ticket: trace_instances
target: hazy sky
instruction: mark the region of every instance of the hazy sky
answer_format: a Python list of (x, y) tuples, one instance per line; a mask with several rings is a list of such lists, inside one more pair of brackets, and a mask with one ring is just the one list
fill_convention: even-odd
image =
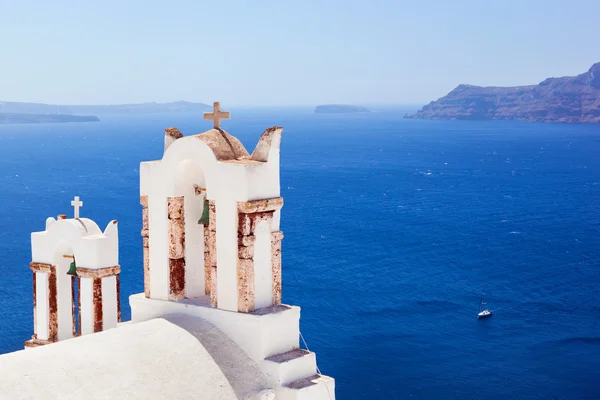
[(600, 60), (599, 26), (600, 0), (405, 1), (399, 0), (332, 1), (324, 0), (275, 1), (251, 0), (244, 1), (64, 0), (0, 0), (0, 100), (73, 104), (91, 104), (183, 100), (208, 102), (219, 100), (225, 105), (311, 105), (323, 103), (392, 104), (428, 102), (444, 95), (460, 83), (483, 85), (517, 85), (537, 83), (548, 76), (578, 75)]

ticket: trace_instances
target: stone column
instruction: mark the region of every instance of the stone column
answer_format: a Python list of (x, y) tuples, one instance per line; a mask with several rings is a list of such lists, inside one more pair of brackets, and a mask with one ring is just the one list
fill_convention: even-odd
[(204, 251), (205, 285), (205, 294), (210, 295), (211, 306), (216, 307), (218, 302), (217, 293), (217, 273), (216, 250), (216, 205), (214, 200), (209, 200), (209, 224), (204, 226)]
[(281, 304), (282, 296), (282, 282), (281, 259), (281, 242), (284, 236), (282, 231), (275, 231), (277, 232), (272, 232), (271, 241), (272, 258), (273, 290), (273, 305), (277, 305)]
[(185, 298), (185, 228), (184, 205), (184, 196), (177, 197), (168, 197), (168, 218), (169, 240), (169, 286), (170, 284), (169, 296), (171, 300), (180, 300)]
[(119, 321), (119, 316), (120, 310), (118, 297), (119, 293), (119, 283), (120, 265), (96, 269), (77, 267), (77, 274), (82, 283), (79, 290), (80, 298), (87, 300), (81, 302), (79, 311), (80, 321), (85, 321), (81, 324), (80, 335), (99, 332), (107, 329), (114, 328)]
[(31, 262), (30, 267), (33, 273), (34, 321), (34, 333), (31, 339), (23, 343), (26, 348), (35, 347), (55, 342), (57, 338), (58, 327), (57, 302), (56, 267), (50, 264)]
[[(257, 225), (265, 221), (271, 227), (274, 212), (283, 206), (283, 198), (276, 198), (243, 202), (238, 202), (238, 262), (237, 267), (238, 289), (238, 312), (242, 312), (247, 313), (255, 310), (255, 276), (254, 255), (255, 233)], [(273, 300), (276, 298), (275, 292), (277, 289), (279, 302), (281, 297), (281, 267), (280, 258), (272, 257)], [(274, 241), (272, 232), (271, 241), (272, 255), (274, 246), (278, 246), (279, 250), (277, 252), (280, 257), (280, 239)]]
[(142, 206), (142, 226), (141, 235), (143, 239), (143, 249), (144, 271), (144, 291), (145, 297), (150, 298), (150, 283), (149, 244), (149, 227), (148, 200), (148, 196), (140, 196), (140, 203)]
[(93, 333), (101, 332), (103, 329), (103, 315), (102, 292), (102, 279), (98, 277), (94, 277), (93, 280)]

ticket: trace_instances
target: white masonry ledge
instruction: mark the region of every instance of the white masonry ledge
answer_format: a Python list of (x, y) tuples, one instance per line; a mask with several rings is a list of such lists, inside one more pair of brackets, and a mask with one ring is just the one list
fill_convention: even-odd
[(203, 296), (196, 299), (188, 299), (178, 302), (146, 298), (143, 293), (130, 296), (129, 300), (132, 313), (132, 322), (134, 323), (167, 316), (174, 314), (200, 318), (210, 323), (225, 334), (250, 356), (255, 362), (260, 364), (268, 357), (299, 348), (299, 333), (300, 307), (284, 305), (275, 306), (257, 310), (251, 313), (239, 313), (211, 307), (207, 296)]

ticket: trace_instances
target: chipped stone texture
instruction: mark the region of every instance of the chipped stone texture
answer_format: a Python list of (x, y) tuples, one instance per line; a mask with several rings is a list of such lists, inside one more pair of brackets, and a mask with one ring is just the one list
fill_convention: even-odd
[(277, 305), (281, 304), (282, 296), (282, 284), (281, 243), (281, 239), (284, 235), (280, 232), (273, 232), (271, 246), (272, 254), (271, 261), (272, 259), (273, 299), (273, 304)]
[(48, 274), (48, 278), (49, 314), (49, 322), (48, 341), (53, 342), (57, 341), (58, 325), (57, 300), (57, 281), (56, 270), (55, 266), (51, 266), (51, 270)]
[(185, 285), (185, 259), (182, 258), (178, 259), (169, 259), (170, 295), (170, 300), (180, 300), (184, 299), (185, 295), (184, 291)]
[(77, 305), (79, 312), (79, 317), (77, 322), (78, 326), (77, 331), (78, 329), (79, 334), (81, 334), (81, 280), (78, 276), (77, 281), (77, 289), (78, 293), (77, 300)]
[[(268, 208), (269, 200), (253, 202), (242, 202), (238, 203), (238, 264), (237, 272), (238, 300), (238, 312), (253, 312), (255, 307), (254, 270), (254, 247), (255, 237), (254, 233), (258, 225), (265, 221), (270, 227), (274, 211), (252, 212), (248, 213), (240, 211), (241, 208), (245, 211)], [(273, 204), (277, 203), (276, 200)]]
[(170, 127), (165, 129), (165, 135), (175, 139), (178, 139), (183, 137), (183, 135), (178, 129), (174, 127)]
[(74, 337), (78, 336), (77, 324), (76, 315), (77, 300), (75, 296), (75, 292), (76, 278), (75, 276), (71, 276), (71, 290), (72, 312), (72, 334)]
[(245, 236), (251, 235), (252, 231), (252, 224), (253, 214), (247, 214), (239, 213), (238, 216), (238, 235)]
[(30, 269), (34, 272), (49, 272), (51, 271), (53, 266), (50, 264), (32, 262), (30, 264)]
[[(216, 254), (213, 258), (211, 255), (215, 253), (216, 245), (216, 240), (215, 235), (211, 235), (211, 231), (210, 231), (208, 226), (204, 226), (204, 260), (205, 282), (205, 294), (208, 295), (211, 293), (211, 267), (216, 266)], [(212, 265), (212, 259), (214, 259), (215, 263)]]
[(149, 258), (150, 253), (149, 248), (149, 219), (148, 200), (148, 196), (140, 196), (140, 203), (142, 206), (142, 226), (141, 235), (143, 238), (143, 251), (144, 273), (144, 293), (147, 298), (150, 298), (150, 272), (149, 265), (150, 267)]
[(261, 136), (258, 143), (249, 159), (256, 161), (263, 162), (267, 162), (269, 158), (270, 150), (273, 148), (279, 150), (283, 128), (278, 126), (274, 126), (265, 130)]
[(183, 134), (176, 128), (171, 127), (166, 129), (165, 128), (164, 146), (164, 150), (166, 153), (166, 151), (170, 145), (178, 139), (182, 138)]
[(33, 348), (45, 345), (55, 343), (52, 341), (39, 339), (34, 335), (31, 340), (24, 342), (24, 347), (27, 348)]
[(238, 246), (253, 246), (255, 242), (255, 237), (254, 235), (250, 235), (244, 236), (238, 235)]
[(93, 311), (94, 315), (93, 319), (94, 325), (94, 333), (101, 332), (103, 329), (103, 319), (102, 296), (102, 278), (95, 277), (93, 280)]
[(253, 259), (254, 255), (254, 245), (246, 247), (244, 246), (239, 246), (238, 249), (238, 258), (241, 259)]
[(121, 269), (119, 265), (116, 266), (94, 269), (79, 267), (76, 268), (77, 275), (81, 277), (102, 278), (104, 277), (116, 275), (120, 273)]
[(272, 244), (282, 240), (284, 236), (283, 232), (281, 231), (273, 231), (271, 235), (271, 240)]
[(264, 199), (245, 202), (238, 202), (238, 212), (247, 214), (260, 212), (271, 211), (275, 211), (281, 209), (283, 206), (283, 197), (275, 197), (277, 198)]
[(243, 145), (238, 139), (221, 129), (212, 129), (201, 134), (193, 136), (197, 139), (202, 141), (210, 147), (218, 161), (238, 160), (248, 158), (249, 154)]
[(273, 271), (273, 305), (281, 304), (281, 249), (276, 249), (278, 250), (272, 248), (271, 259), (271, 263)]
[(254, 280), (254, 264), (253, 260), (238, 259), (237, 267), (238, 285), (238, 312), (242, 312), (246, 313), (254, 311), (255, 305)]
[(116, 274), (116, 286), (117, 306), (117, 321), (119, 324), (122, 320), (121, 306), (120, 295), (120, 274)]
[(184, 215), (184, 196), (180, 196), (176, 197), (168, 197), (168, 219), (182, 219)]
[(216, 232), (216, 202), (213, 200), (209, 200), (209, 230), (213, 232)]
[(211, 266), (207, 264), (205, 264), (204, 272), (205, 286), (205, 295), (210, 295), (211, 293)]
[(216, 307), (217, 307), (218, 303), (217, 290), (217, 269), (216, 265), (211, 267), (210, 289), (210, 298), (211, 306)]
[(169, 258), (174, 259), (179, 259), (185, 257), (185, 234), (184, 219), (169, 219)]
[[(142, 208), (142, 232), (147, 232), (149, 231), (148, 209), (147, 207), (143, 207), (145, 208)], [(147, 237), (149, 236), (148, 233), (144, 234), (146, 235), (142, 234), (142, 236)]]
[(148, 246), (143, 248), (144, 272), (144, 293), (146, 298), (150, 298), (150, 283), (149, 252), (150, 254)]

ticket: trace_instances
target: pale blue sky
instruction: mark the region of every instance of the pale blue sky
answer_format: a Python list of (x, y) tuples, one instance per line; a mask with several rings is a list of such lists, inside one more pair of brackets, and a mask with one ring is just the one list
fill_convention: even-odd
[(76, 104), (91, 104), (183, 100), (209, 102), (219, 100), (225, 105), (311, 105), (325, 103), (383, 104), (424, 103), (444, 95), (460, 83), (483, 85), (517, 85), (537, 83), (547, 77), (580, 74), (600, 59), (599, 27), (600, 21), (600, 0), (404, 1), (346, 1), (310, 0), (294, 1), (106, 0), (102, 1), (60, 0), (0, 0), (0, 100)]

